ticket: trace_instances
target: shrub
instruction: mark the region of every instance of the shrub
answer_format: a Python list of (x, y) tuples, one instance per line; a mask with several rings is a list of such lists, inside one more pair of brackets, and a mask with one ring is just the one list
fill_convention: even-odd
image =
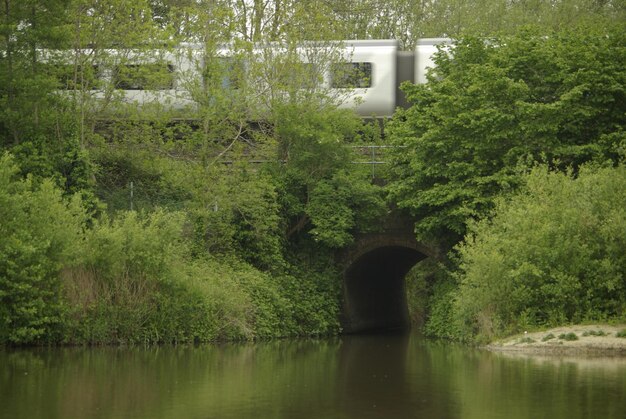
[(288, 316), (284, 309), (286, 303), (277, 286), (270, 277), (247, 264), (233, 259), (225, 259), (220, 262), (212, 259), (189, 259), (187, 246), (182, 237), (184, 219), (181, 213), (159, 210), (149, 214), (123, 212), (111, 221), (105, 218), (94, 223), (94, 227), (87, 233), (86, 252), (81, 267), (64, 271), (66, 294), (72, 308), (72, 328), (66, 339), (72, 342), (103, 343), (170, 343), (249, 339), (260, 337), (286, 336), (286, 332), (281, 329), (282, 319)]
[(570, 332), (566, 334), (560, 334), (558, 338), (562, 340), (569, 341), (575, 341), (579, 339), (577, 335), (575, 333), (571, 332)]
[(66, 341), (80, 343), (171, 343), (237, 340), (331, 333), (338, 331), (338, 305), (337, 290), (331, 272), (320, 270), (320, 275), (270, 275), (235, 257), (220, 256), (190, 259), (188, 245), (182, 237), (184, 221), (181, 214), (159, 210), (148, 215), (125, 211), (112, 220), (104, 219), (95, 222), (93, 227), (86, 235), (85, 254), (79, 267), (63, 270), (66, 297), (72, 310)]
[(605, 336), (608, 334), (602, 330), (589, 330), (591, 331), (587, 331), (583, 332), (582, 336), (586, 337), (589, 336)]
[[(151, 323), (154, 311), (160, 311), (161, 296), (175, 288), (175, 267), (186, 250), (181, 238), (181, 232), (184, 219), (180, 213), (157, 211), (150, 214), (142, 214), (135, 212), (123, 212), (111, 220), (107, 217), (92, 222), (92, 228), (85, 233), (85, 241), (79, 264), (72, 269), (65, 269), (62, 274), (66, 298), (71, 309), (70, 326), (65, 339), (71, 342), (106, 343), (128, 343), (158, 341), (154, 336), (163, 335), (157, 326)], [(172, 292), (173, 298), (181, 294)], [(149, 329), (153, 337), (146, 336)]]
[(62, 330), (64, 309), (60, 298), (61, 286), (59, 275), (62, 266), (73, 264), (82, 242), (82, 231), (86, 216), (79, 198), (63, 199), (61, 190), (48, 179), (36, 184), (29, 178), (23, 179), (18, 176), (19, 168), (15, 165), (11, 156), (5, 154), (0, 159), (0, 245), (0, 342), (9, 342), (17, 344), (37, 343), (57, 340)]
[(547, 341), (555, 338), (554, 334), (550, 333), (549, 334), (543, 337), (541, 341), (544, 342), (546, 342)]
[(536, 168), (527, 177), (525, 190), (509, 200), (499, 200), (493, 219), (472, 224), (470, 234), (458, 249), (460, 256), (459, 291), (454, 307), (455, 319), (465, 333), (495, 335), (520, 331), (521, 327), (551, 325), (588, 320), (602, 320), (619, 317), (626, 309), (626, 290), (622, 275), (626, 270), (625, 238), (626, 234), (626, 166), (613, 168), (583, 168), (575, 179), (565, 174), (548, 172), (545, 168)]
[(454, 309), (453, 304), (457, 288), (456, 284), (452, 278), (448, 277), (436, 282), (433, 287), (433, 294), (429, 301), (429, 316), (424, 328), (424, 334), (428, 336), (444, 338), (464, 338), (469, 336), (461, 335), (454, 320)]

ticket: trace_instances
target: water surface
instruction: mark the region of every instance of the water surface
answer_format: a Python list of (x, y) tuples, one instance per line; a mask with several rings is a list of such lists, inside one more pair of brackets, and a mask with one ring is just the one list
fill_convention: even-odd
[(493, 353), (443, 342), (429, 341), (414, 335), (384, 335), (380, 336), (354, 336), (317, 340), (296, 340), (200, 346), (136, 348), (85, 348), (0, 350), (0, 418), (286, 418), (438, 418), (551, 418), (626, 418), (626, 358), (587, 358), (527, 357)]

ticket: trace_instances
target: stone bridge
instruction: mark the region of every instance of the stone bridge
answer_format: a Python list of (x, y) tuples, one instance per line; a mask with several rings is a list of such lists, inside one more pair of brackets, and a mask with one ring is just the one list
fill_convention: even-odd
[(405, 328), (409, 327), (409, 320), (404, 277), (417, 262), (429, 257), (438, 257), (437, 249), (418, 242), (415, 237), (412, 220), (392, 212), (385, 220), (381, 221), (381, 226), (378, 232), (360, 234), (356, 236), (353, 245), (342, 250), (338, 257), (343, 268), (343, 304), (341, 321), (344, 332), (348, 333)]

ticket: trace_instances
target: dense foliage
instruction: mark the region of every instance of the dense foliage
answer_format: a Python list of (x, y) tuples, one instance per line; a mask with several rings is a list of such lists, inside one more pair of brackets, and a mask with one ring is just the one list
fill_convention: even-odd
[(488, 338), (508, 332), (517, 332), (539, 326), (554, 326), (566, 323), (589, 321), (626, 320), (626, 168), (622, 165), (616, 168), (593, 169), (585, 166), (576, 178), (564, 173), (548, 172), (545, 167), (535, 169), (526, 177), (524, 189), (510, 200), (497, 200), (494, 218), (471, 224), (469, 235), (459, 249), (458, 291), (453, 293), (453, 317), (460, 336)]
[(279, 142), (279, 158), (285, 162), (274, 174), (280, 183), (283, 214), (289, 223), (287, 235), (291, 236), (305, 230), (318, 242), (332, 248), (344, 247), (352, 242), (354, 230), (365, 231), (372, 228), (373, 222), (385, 212), (385, 204), (380, 188), (372, 185), (367, 173), (356, 168), (352, 163), (356, 158), (355, 152), (348, 145), (374, 141), (370, 131), (363, 128), (361, 121), (357, 120), (350, 111), (323, 111), (311, 106), (295, 106), (279, 107), (276, 125), (276, 136)]
[[(66, 342), (73, 343), (144, 343), (206, 341), (332, 333), (338, 330), (338, 282), (331, 254), (325, 259), (318, 254), (314, 273), (309, 271), (310, 263), (302, 262), (292, 268), (274, 267), (277, 272), (267, 273), (240, 259), (239, 254), (254, 255), (254, 246), (229, 249), (218, 258), (210, 256), (214, 250), (204, 252), (205, 257), (193, 256), (194, 236), (186, 233), (195, 221), (181, 212), (158, 210), (148, 213), (132, 211), (119, 212), (112, 220), (105, 216), (89, 221), (79, 196), (63, 198), (60, 190), (47, 180), (36, 186), (29, 180), (20, 179), (17, 167), (6, 154), (0, 161), (3, 241), (1, 246), (0, 299), (0, 336), (3, 342), (20, 343)], [(224, 224), (233, 228), (241, 224), (231, 221)]]
[[(470, 228), (472, 240), (461, 246), (460, 275), (453, 264), (430, 261), (418, 268), (408, 290), (419, 300), (412, 307), (430, 334), (451, 337), (498, 333), (524, 325), (620, 316), (623, 309), (623, 260), (617, 256), (624, 243), (601, 226), (581, 225), (563, 237), (585, 231), (590, 236), (582, 248), (555, 250), (550, 263), (565, 259), (571, 252), (590, 264), (550, 270), (542, 261), (521, 262), (525, 243), (517, 242), (520, 258), (510, 258), (510, 293), (521, 297), (488, 311), (495, 295), (466, 293), (482, 286), (479, 243), (497, 242), (498, 215), (493, 224), (473, 223), (493, 211), (508, 211), (499, 197), (525, 184), (529, 163), (545, 160), (552, 169), (577, 171), (588, 160), (616, 162), (624, 156), (624, 30), (606, 29), (623, 20), (624, 9), (618, 2), (587, 0), (540, 2), (435, 2), (356, 0), (342, 3), (283, 0), (236, 1), (104, 0), (5, 0), (0, 11), (0, 343), (143, 343), (208, 341), (335, 333), (339, 332), (340, 274), (333, 252), (352, 243), (355, 234), (372, 228), (390, 204), (406, 209), (416, 218), (419, 237), (449, 248)], [(301, 40), (395, 38), (408, 50), (420, 37), (455, 36), (467, 31), (481, 38), (461, 38), (451, 55), (443, 51), (428, 86), (406, 86), (413, 108), (399, 112), (384, 135), (399, 147), (388, 177), (390, 202), (386, 202), (367, 169), (350, 163), (359, 158), (351, 145), (379, 143), (380, 130), (335, 107), (340, 97), (302, 85), (311, 79), (293, 51)], [(131, 103), (117, 87), (137, 76), (149, 87), (167, 83), (168, 71), (132, 75), (137, 58), (162, 65), (164, 54), (195, 55), (197, 50), (174, 45), (203, 45), (203, 80), (176, 79), (189, 93), (190, 107), (174, 111), (163, 105), (167, 99)], [(253, 55), (253, 42), (279, 41), (286, 53)], [(225, 42), (233, 46), (233, 60), (220, 60), (216, 49)], [(526, 193), (543, 180), (550, 186), (552, 177), (533, 174)], [(545, 203), (546, 218), (536, 222), (552, 233), (549, 203)], [(329, 46), (319, 58), (320, 68), (337, 54)], [(538, 23), (536, 31), (517, 32), (518, 25)], [(566, 289), (576, 295), (577, 307), (563, 297)], [(561, 30), (575, 22), (589, 24), (583, 29)], [(95, 76), (98, 71), (116, 76), (107, 81)], [(602, 203), (610, 192), (602, 188), (596, 202)], [(541, 290), (525, 295), (525, 283)], [(493, 37), (493, 31), (505, 31), (513, 35)], [(485, 328), (482, 318), (496, 326)]]
[[(576, 27), (556, 32), (526, 29), (512, 35), (483, 38), (463, 37), (449, 50), (441, 51), (428, 85), (404, 86), (413, 107), (397, 112), (387, 132), (396, 149), (388, 187), (390, 200), (414, 215), (417, 238), (438, 242), (451, 251), (449, 260), (436, 264), (422, 264), (409, 275), (408, 296), (413, 317), (427, 335), (466, 340), (483, 340), (536, 327), (588, 321), (623, 321), (626, 296), (624, 256), (624, 169), (619, 165), (625, 157), (626, 73), (622, 64), (626, 57), (623, 25), (610, 28)], [(584, 166), (589, 162), (608, 166), (598, 171)], [(529, 172), (538, 162), (543, 168)]]
[(608, 32), (580, 29), (548, 34), (525, 30), (515, 36), (494, 37), (488, 40), (465, 38), (454, 45), (451, 52), (442, 51), (437, 60), (437, 68), (427, 85), (404, 86), (413, 107), (396, 114), (390, 128), (390, 139), (397, 146), (389, 188), (390, 198), (415, 216), (417, 234), (424, 239), (447, 238), (452, 244), (465, 234), (467, 221), (482, 217), (493, 208), (494, 198), (517, 187), (526, 164), (535, 161), (545, 161), (558, 168), (577, 168), (581, 163), (592, 160), (617, 160), (623, 155), (626, 119), (626, 71), (622, 64), (626, 59), (624, 31), (622, 26)]

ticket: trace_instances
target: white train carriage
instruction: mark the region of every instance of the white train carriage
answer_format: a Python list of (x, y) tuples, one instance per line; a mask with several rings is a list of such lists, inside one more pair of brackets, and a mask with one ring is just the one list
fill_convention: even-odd
[(402, 82), (426, 83), (428, 70), (435, 67), (433, 59), (435, 54), (441, 45), (449, 45), (451, 41), (446, 38), (429, 38), (418, 40), (415, 50), (411, 51), (399, 51), (398, 42), (393, 40), (344, 41), (344, 57), (345, 63), (340, 65), (353, 69), (356, 76), (348, 77), (351, 82), (336, 81), (337, 76), (331, 72), (329, 76), (330, 87), (336, 90), (344, 90), (349, 93), (340, 106), (346, 108), (354, 108), (359, 115), (365, 117), (388, 117), (392, 116), (396, 108), (408, 106), (400, 87)]
[[(168, 109), (182, 110), (197, 105), (190, 95), (188, 81), (198, 77), (198, 71), (191, 56), (198, 54), (187, 55), (168, 52), (155, 52), (136, 54), (131, 53), (119, 60), (113, 58), (112, 62), (119, 61), (103, 71), (102, 78), (112, 86), (121, 96), (122, 101), (130, 105), (150, 106), (159, 105)], [(102, 91), (99, 96), (105, 96)]]
[(181, 80), (182, 75), (191, 73), (190, 77), (196, 77), (189, 58), (163, 51), (136, 52), (127, 50), (122, 51), (113, 49), (102, 50), (97, 53), (92, 50), (87, 49), (78, 51), (43, 51), (41, 55), (51, 74), (56, 76), (59, 88), (57, 92), (62, 95), (74, 94), (75, 91), (94, 100), (94, 104), (101, 110), (106, 110), (114, 97), (117, 112), (123, 112), (119, 104), (139, 105), (143, 107), (151, 105), (163, 108), (178, 108), (195, 105)]
[[(362, 40), (333, 42), (316, 46), (312, 44), (300, 46), (297, 52), (302, 63), (312, 63), (313, 58), (306, 50), (312, 48), (333, 49), (336, 54), (320, 55), (331, 62), (317, 64), (322, 70), (318, 87), (339, 101), (339, 107), (354, 109), (356, 113), (365, 118), (392, 116), (397, 106), (408, 106), (399, 87), (404, 80), (425, 84), (428, 69), (434, 67), (433, 57), (440, 44), (449, 44), (448, 38), (420, 39), (414, 51), (399, 51), (397, 40)], [(103, 101), (110, 94), (120, 95), (123, 102), (147, 107), (153, 105), (181, 111), (195, 107), (203, 98), (191, 92), (193, 86), (201, 86), (205, 80), (206, 54), (201, 46), (187, 45), (173, 52), (157, 51), (138, 53), (110, 50), (106, 52), (107, 63), (91, 63), (96, 80), (88, 94)], [(269, 56), (277, 57), (282, 53), (281, 48), (270, 45), (254, 49), (255, 60), (261, 60)], [(211, 58), (225, 62), (234, 60), (234, 53), (229, 47), (220, 47)], [(237, 89), (231, 79), (233, 74), (224, 74), (223, 89)], [(245, 73), (236, 77), (248, 77)], [(306, 77), (302, 73), (297, 77)], [(68, 85), (65, 89), (73, 88)]]
[(427, 83), (427, 74), (428, 70), (434, 68), (435, 64), (433, 60), (434, 56), (438, 51), (438, 48), (442, 47), (448, 51), (452, 41), (448, 38), (424, 38), (418, 40), (416, 47), (413, 53), (414, 55), (414, 65), (415, 69), (414, 73), (413, 82), (417, 84), (423, 84)]
[(365, 41), (344, 41), (344, 47), (343, 62), (331, 65), (328, 80), (329, 87), (336, 92), (338, 96), (343, 98), (340, 107), (347, 108), (354, 108), (359, 115), (366, 117), (380, 117), (393, 115), (396, 105), (396, 72), (398, 48), (398, 42), (394, 40), (369, 40)]

